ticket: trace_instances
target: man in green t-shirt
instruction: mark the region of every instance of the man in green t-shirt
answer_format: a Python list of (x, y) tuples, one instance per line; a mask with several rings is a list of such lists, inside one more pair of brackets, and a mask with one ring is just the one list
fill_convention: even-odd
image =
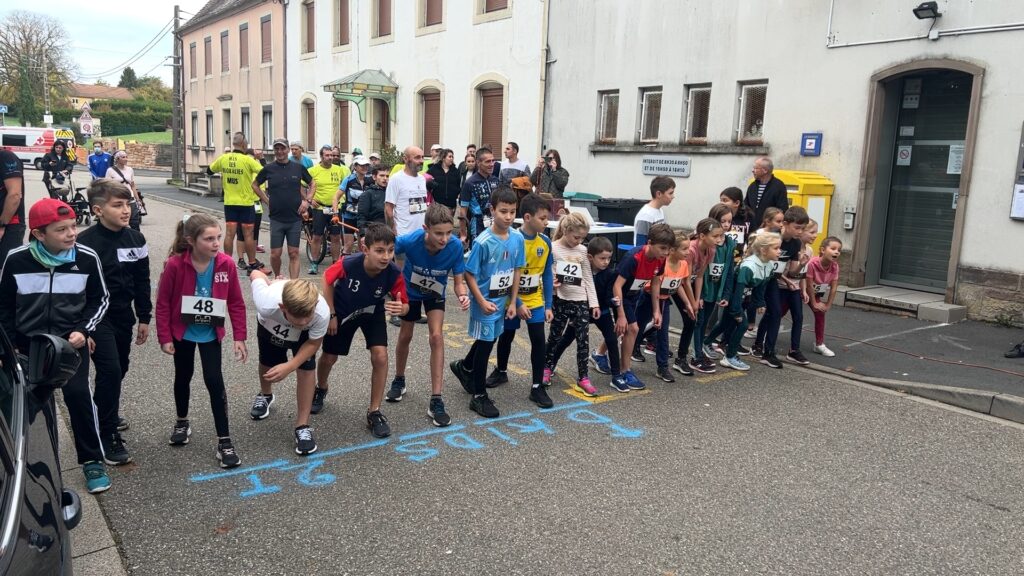
[[(261, 164), (246, 153), (248, 146), (245, 136), (240, 132), (236, 132), (232, 139), (232, 150), (217, 158), (207, 169), (208, 175), (221, 174), (222, 178), (225, 222), (225, 239), (235, 239), (237, 227), (241, 226), (249, 271), (263, 268), (263, 264), (255, 259), (256, 247), (253, 231), (256, 217), (255, 204), (257, 197), (251, 184), (262, 168)], [(223, 247), (226, 254), (233, 257), (234, 241), (226, 241)], [(267, 203), (266, 194), (258, 198)]]

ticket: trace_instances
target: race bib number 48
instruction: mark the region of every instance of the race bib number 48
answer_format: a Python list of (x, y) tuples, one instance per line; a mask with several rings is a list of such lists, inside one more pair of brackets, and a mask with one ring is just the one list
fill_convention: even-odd
[(560, 283), (567, 285), (576, 286), (582, 285), (583, 278), (582, 271), (582, 267), (580, 263), (569, 261), (560, 260), (555, 263), (555, 274)]
[(491, 279), (489, 284), (488, 295), (489, 298), (497, 298), (510, 295), (511, 291), (514, 271), (510, 270), (508, 271), (496, 273)]
[(189, 296), (182, 296), (181, 319), (185, 324), (204, 326), (223, 327), (225, 323), (226, 309), (226, 300), (207, 297)]

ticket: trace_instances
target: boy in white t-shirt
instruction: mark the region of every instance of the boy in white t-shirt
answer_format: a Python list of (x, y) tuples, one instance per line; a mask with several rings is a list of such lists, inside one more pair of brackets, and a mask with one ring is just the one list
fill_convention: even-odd
[(648, 232), (652, 225), (666, 221), (664, 207), (672, 203), (674, 198), (675, 184), (672, 178), (665, 176), (657, 176), (651, 181), (650, 190), (652, 200), (640, 209), (634, 221), (634, 246), (646, 245)]
[(423, 153), (421, 149), (413, 145), (405, 149), (403, 156), (405, 165), (403, 170), (393, 175), (387, 185), (385, 197), (385, 213), (387, 224), (395, 231), (396, 235), (401, 235), (422, 229), (427, 205), (427, 191), (425, 178), (419, 172), (423, 162)]

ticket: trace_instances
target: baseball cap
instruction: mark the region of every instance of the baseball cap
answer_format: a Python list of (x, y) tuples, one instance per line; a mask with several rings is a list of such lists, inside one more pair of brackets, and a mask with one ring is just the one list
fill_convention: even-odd
[(283, 138), (278, 138), (273, 141), (273, 143), (272, 147), (275, 147), (279, 145), (283, 146), (287, 148), (289, 147), (289, 143), (287, 139)]
[(362, 151), (361, 148), (357, 147), (354, 147), (351, 153), (354, 155), (362, 155)]
[(439, 144), (435, 144), (430, 147), (430, 151), (438, 150), (442, 149), (441, 145)]
[(371, 152), (368, 157), (370, 159), (376, 159), (380, 160), (381, 158), (379, 154), (375, 152)]
[(354, 161), (355, 164), (363, 165), (367, 165), (371, 164), (371, 163), (367, 157), (363, 156), (357, 156)]
[(44, 198), (32, 205), (29, 212), (29, 225), (30, 229), (41, 229), (52, 223), (69, 219), (75, 219), (76, 215), (73, 209), (66, 203), (58, 199), (48, 198)]

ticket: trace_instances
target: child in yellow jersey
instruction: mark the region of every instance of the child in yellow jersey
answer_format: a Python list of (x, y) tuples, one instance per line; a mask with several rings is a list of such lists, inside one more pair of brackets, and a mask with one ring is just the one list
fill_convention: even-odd
[(542, 385), (544, 372), (545, 348), (544, 324), (552, 320), (553, 274), (553, 262), (550, 239), (543, 233), (547, 226), (550, 212), (550, 202), (537, 194), (529, 193), (519, 202), (524, 224), (520, 230), (525, 239), (525, 267), (520, 269), (519, 289), (516, 304), (517, 314), (513, 319), (505, 321), (504, 329), (498, 341), (497, 350), (497, 366), (484, 382), (487, 387), (492, 388), (508, 382), (507, 368), (513, 342), (522, 320), (526, 321), (531, 347), (532, 386), (529, 399), (542, 408), (549, 408), (554, 405)]
[[(651, 336), (656, 332), (656, 349), (657, 377), (666, 382), (676, 382), (669, 369), (669, 346), (668, 333), (671, 308), (669, 300), (672, 296), (679, 296), (686, 306), (685, 312), (692, 320), (695, 315), (692, 305), (694, 298), (688, 279), (692, 273), (689, 264), (685, 258), (690, 248), (690, 241), (688, 235), (681, 231), (675, 231), (675, 246), (666, 259), (658, 295), (662, 321), (657, 328), (650, 321), (653, 317), (653, 303), (651, 298), (641, 298), (636, 314), (639, 325), (644, 328), (644, 338)], [(645, 292), (650, 293), (652, 284), (645, 286)]]

